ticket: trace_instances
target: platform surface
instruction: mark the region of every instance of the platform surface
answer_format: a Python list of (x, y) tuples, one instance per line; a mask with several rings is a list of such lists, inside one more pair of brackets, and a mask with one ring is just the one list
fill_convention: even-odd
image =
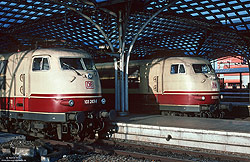
[(217, 131), (236, 132), (246, 133), (250, 133), (250, 121), (244, 121), (225, 119), (202, 118), (192, 117), (183, 117), (173, 116), (153, 115), (140, 115), (130, 114), (130, 115), (123, 117), (117, 117), (116, 122), (121, 123), (122, 123), (149, 125), (168, 127), (188, 128), (192, 129), (213, 130)]

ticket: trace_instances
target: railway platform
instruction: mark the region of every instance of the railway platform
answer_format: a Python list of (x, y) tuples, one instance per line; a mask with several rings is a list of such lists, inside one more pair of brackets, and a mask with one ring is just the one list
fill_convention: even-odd
[(250, 154), (250, 121), (229, 120), (223, 119), (198, 118), (194, 117), (181, 117), (173, 116), (151, 115), (137, 115), (131, 114), (128, 116), (122, 117), (118, 117), (114, 122), (118, 127), (118, 131), (111, 137), (115, 138), (131, 140), (150, 142), (164, 144), (192, 147), (206, 149), (247, 154)]

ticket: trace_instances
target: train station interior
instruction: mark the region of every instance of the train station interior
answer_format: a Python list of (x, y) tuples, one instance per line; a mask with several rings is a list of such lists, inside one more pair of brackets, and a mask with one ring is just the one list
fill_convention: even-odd
[[(117, 60), (119, 69), (118, 73), (120, 86), (118, 87), (119, 93), (117, 97), (119, 101), (116, 106), (122, 112), (128, 112), (128, 97), (127, 86), (128, 88), (129, 62), (132, 60), (143, 60), (155, 58), (174, 56), (195, 56), (204, 58), (210, 61), (221, 80), (220, 82), (222, 91), (225, 95), (225, 102), (232, 102), (230, 96), (239, 96), (235, 102), (243, 102), (244, 105), (249, 105), (249, 71), (250, 27), (250, 0), (231, 0), (227, 1), (217, 0), (204, 0), (200, 1), (192, 0), (156, 0), (152, 1), (146, 0), (72, 0), (68, 1), (54, 0), (20, 0), (16, 1), (10, 0), (2, 0), (0, 3), (0, 53), (8, 53), (43, 48), (61, 47), (66, 48), (83, 49), (90, 52), (96, 63), (111, 62)], [(228, 93), (229, 99), (226, 100)], [(240, 96), (236, 95), (241, 92)]]
[[(225, 156), (236, 159), (231, 161), (250, 161), (250, 28), (250, 0), (66, 0), (0, 0), (0, 135), (0, 139), (6, 139), (9, 134), (21, 135), (22, 140), (28, 140), (25, 136), (43, 139), (50, 139), (61, 142), (72, 142), (72, 148), (78, 149), (75, 144), (87, 138), (92, 140), (107, 139), (146, 144), (155, 144), (158, 148), (164, 146), (183, 148), (191, 148), (196, 152), (207, 152), (193, 161), (205, 161), (203, 157), (210, 159), (210, 154), (222, 154), (213, 161), (224, 161)], [(6, 158), (3, 153), (4, 149), (14, 154), (18, 147), (3, 148), (0, 140), (0, 158)], [(52, 150), (48, 148), (46, 155), (41, 155), (40, 159), (53, 157), (59, 150)], [(88, 155), (88, 151), (82, 152), (78, 150), (73, 154)], [(66, 157), (71, 154), (64, 151), (59, 158)], [(104, 153), (106, 149), (101, 153), (95, 152), (95, 156)], [(72, 151), (71, 146), (66, 143), (67, 147)], [(31, 150), (37, 150), (32, 145)], [(114, 150), (114, 156), (119, 155)], [(153, 161), (158, 161), (158, 155)], [(139, 150), (145, 146), (141, 145)]]

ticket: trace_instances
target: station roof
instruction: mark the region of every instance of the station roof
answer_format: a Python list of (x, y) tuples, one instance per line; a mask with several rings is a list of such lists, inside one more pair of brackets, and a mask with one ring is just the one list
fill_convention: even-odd
[[(67, 1), (57, 0), (0, 0), (0, 52), (4, 52), (31, 49), (45, 47), (56, 47), (79, 48), (87, 50), (91, 52), (97, 60), (103, 60), (107, 61), (112, 58), (105, 53), (118, 53), (119, 49), (119, 13), (122, 13), (123, 20), (126, 27), (124, 36), (125, 42), (125, 51), (128, 51), (130, 45), (136, 35), (145, 22), (163, 7), (170, 5), (159, 14), (153, 18), (141, 33), (136, 41), (131, 54), (131, 59), (143, 59), (164, 56), (168, 54), (173, 55), (183, 54), (188, 55), (200, 56), (211, 59), (229, 55), (241, 55), (249, 58), (250, 38), (250, 0), (167, 0), (95, 0), (71, 0)], [(113, 52), (110, 47), (107, 38), (114, 49)]]

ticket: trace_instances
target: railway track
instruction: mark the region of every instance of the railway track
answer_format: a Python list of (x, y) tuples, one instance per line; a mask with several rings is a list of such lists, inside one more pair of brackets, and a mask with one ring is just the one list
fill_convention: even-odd
[(137, 144), (136, 142), (130, 141), (105, 140), (87, 141), (80, 143), (68, 143), (57, 141), (48, 140), (44, 141), (53, 145), (61, 146), (68, 146), (69, 151), (64, 150), (66, 147), (63, 150), (63, 155), (67, 152), (70, 154), (79, 155), (86, 154), (91, 152), (99, 154), (113, 156), (133, 157), (139, 161), (153, 161), (180, 162), (203, 161), (210, 162), (208, 161), (227, 162), (246, 162), (250, 161), (250, 157), (247, 157), (231, 155), (204, 152), (200, 151), (193, 151), (188, 149), (184, 149), (162, 146), (164, 145), (157, 145), (159, 146), (151, 145)]

